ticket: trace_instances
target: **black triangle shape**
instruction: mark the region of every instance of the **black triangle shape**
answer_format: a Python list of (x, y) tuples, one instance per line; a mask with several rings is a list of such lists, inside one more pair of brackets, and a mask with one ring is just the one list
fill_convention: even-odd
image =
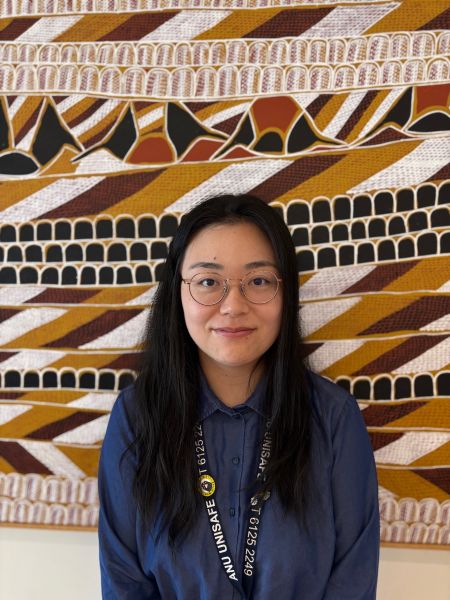
[(77, 142), (68, 130), (64, 128), (59, 119), (56, 111), (53, 106), (49, 102), (39, 125), (38, 131), (32, 147), (33, 154), (41, 165), (45, 165), (58, 154), (64, 144), (72, 146), (79, 150), (81, 149)]

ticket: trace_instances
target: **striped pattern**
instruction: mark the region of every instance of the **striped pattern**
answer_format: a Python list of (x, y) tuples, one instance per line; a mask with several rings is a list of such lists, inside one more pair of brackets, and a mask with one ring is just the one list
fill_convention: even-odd
[(356, 396), (373, 445), (378, 468), (382, 540), (395, 543), (450, 546), (450, 184), (449, 167), (450, 42), (447, 1), (404, 0), (197, 0), (81, 2), (11, 0), (0, 5), (0, 426), (0, 522), (95, 527), (98, 519), (96, 476), (101, 443), (117, 393), (132, 382), (139, 365), (142, 334), (170, 240), (184, 212), (209, 195), (228, 192), (256, 194), (279, 209), (292, 233), (299, 269), (299, 305), (304, 334), (304, 353), (311, 366)]

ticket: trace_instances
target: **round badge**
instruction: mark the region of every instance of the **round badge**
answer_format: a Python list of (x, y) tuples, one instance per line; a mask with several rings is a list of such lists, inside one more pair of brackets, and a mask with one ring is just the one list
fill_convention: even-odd
[(199, 476), (199, 487), (200, 491), (203, 496), (208, 497), (214, 494), (216, 485), (213, 477), (207, 474)]

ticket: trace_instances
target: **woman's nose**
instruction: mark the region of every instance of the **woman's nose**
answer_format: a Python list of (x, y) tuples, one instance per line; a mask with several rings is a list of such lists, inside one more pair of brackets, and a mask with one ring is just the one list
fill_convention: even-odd
[(228, 282), (228, 289), (220, 305), (220, 312), (223, 314), (239, 314), (244, 312), (248, 312), (248, 301), (242, 292), (240, 283), (235, 281), (236, 282)]

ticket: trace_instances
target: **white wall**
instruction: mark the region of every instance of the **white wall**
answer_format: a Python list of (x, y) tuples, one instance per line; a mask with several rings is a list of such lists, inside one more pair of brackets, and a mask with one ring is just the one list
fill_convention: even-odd
[[(96, 534), (91, 532), (74, 532), (4, 527), (0, 529), (0, 600), (7, 600), (100, 600), (100, 590), (98, 570), (98, 548)], [(450, 600), (450, 551), (434, 550), (382, 548), (381, 557), (378, 600)]]

